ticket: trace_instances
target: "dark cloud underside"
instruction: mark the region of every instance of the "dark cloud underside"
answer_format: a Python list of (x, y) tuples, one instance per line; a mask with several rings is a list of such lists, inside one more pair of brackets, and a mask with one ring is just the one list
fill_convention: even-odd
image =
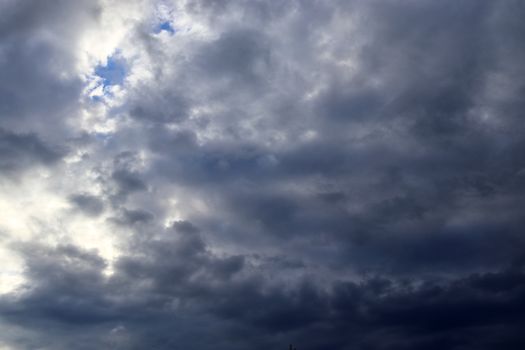
[[(49, 188), (66, 203), (57, 216), (53, 242), (11, 233), (10, 239), (0, 239), (23, 263), (24, 282), (15, 290), (0, 295), (0, 325), (11, 331), (0, 338), (8, 349), (285, 349), (291, 342), (299, 349), (409, 350), (414, 349), (516, 349), (524, 347), (525, 311), (525, 157), (524, 109), (525, 75), (525, 4), (519, 1), (189, 1), (179, 3), (144, 1), (125, 23), (127, 32), (105, 62), (94, 63), (90, 72), (79, 73), (81, 37), (102, 25), (112, 11), (132, 11), (121, 2), (0, 1), (0, 134), (0, 177), (4, 184), (23, 186), (15, 181), (48, 169)], [(116, 240), (113, 259), (87, 246), (93, 243), (92, 227), (99, 228)], [(71, 240), (64, 239), (68, 220), (80, 220), (82, 232)], [(101, 94), (94, 97), (86, 85), (99, 81)], [(151, 15), (166, 5), (173, 18)]]

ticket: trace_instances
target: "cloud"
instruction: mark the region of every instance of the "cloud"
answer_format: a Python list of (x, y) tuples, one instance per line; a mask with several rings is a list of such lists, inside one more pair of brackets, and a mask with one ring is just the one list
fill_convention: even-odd
[[(75, 6), (63, 1), (52, 1), (46, 5), (33, 1), (16, 2), (7, 1), (2, 3), (2, 11), (6, 16), (2, 22), (0, 31), (2, 36), (0, 78), (2, 82), (0, 89), (2, 96), (0, 114), (3, 127), (21, 131), (37, 132), (51, 135), (58, 131), (62, 132), (59, 137), (65, 136), (64, 122), (75, 111), (82, 87), (82, 83), (75, 71), (75, 53), (69, 49), (74, 48), (77, 37), (81, 29), (95, 23), (98, 11), (96, 2), (81, 1)], [(55, 128), (49, 128), (49, 124), (55, 124)]]
[(36, 165), (49, 165), (55, 163), (62, 158), (65, 153), (64, 150), (57, 147), (49, 146), (35, 134), (21, 134), (13, 133), (0, 128), (0, 169), (2, 173), (13, 174), (17, 172)]
[(69, 200), (82, 212), (88, 215), (97, 216), (101, 214), (104, 210), (104, 204), (98, 197), (87, 194), (75, 194), (70, 196)]
[[(411, 279), (368, 278), (359, 282), (335, 281), (329, 286), (317, 287), (306, 281), (293, 287), (272, 283), (264, 275), (245, 264), (242, 257), (220, 257), (213, 255), (194, 229), (185, 229), (186, 223), (178, 223), (157, 241), (144, 242), (133, 255), (120, 260), (113, 275), (103, 276), (104, 261), (97, 254), (71, 246), (44, 247), (35, 245), (21, 246), (32, 282), (12, 300), (4, 297), (0, 305), (5, 320), (38, 332), (38, 336), (59, 349), (67, 347), (77, 335), (100, 334), (110, 338), (100, 337), (88, 346), (107, 346), (116, 328), (136, 346), (156, 346), (161, 349), (170, 348), (172, 344), (209, 346), (184, 335), (188, 332), (204, 333), (203, 337), (221, 348), (250, 346), (261, 348), (267, 345), (278, 346), (283, 336), (308, 349), (316, 349), (328, 344), (337, 348), (353, 347), (416, 348), (420, 346), (463, 346), (469, 348), (489, 349), (496, 345), (519, 346), (522, 342), (518, 331), (525, 321), (522, 316), (524, 281), (522, 267), (518, 266), (495, 272), (469, 275), (447, 281), (420, 283)], [(225, 341), (219, 331), (225, 329), (234, 340)], [(488, 328), (496, 332), (491, 334), (481, 331)], [(195, 322), (202, 326), (194, 330)], [(169, 331), (174, 326), (178, 332)]]
[(0, 208), (10, 214), (0, 225), (0, 258), (0, 284), (15, 275), (22, 283), (0, 288), (0, 318), (10, 335), (0, 335), (0, 342), (13, 349), (105, 349), (180, 348), (210, 349), (281, 348), (292, 342), (299, 349), (473, 349), (518, 348), (523, 345), (519, 331), (523, 326), (524, 283), (522, 235), (525, 179), (523, 111), (524, 6), (517, 1), (498, 3), (487, 1), (328, 2), (252, 1), (100, 1), (3, 2), (0, 11), (9, 14), (0, 24), (0, 171), (8, 176), (0, 178)]

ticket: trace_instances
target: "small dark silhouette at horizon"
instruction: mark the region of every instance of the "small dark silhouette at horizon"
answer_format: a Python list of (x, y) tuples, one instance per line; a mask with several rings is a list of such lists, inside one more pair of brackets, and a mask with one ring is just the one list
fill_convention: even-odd
[(291, 345), (293, 344), (289, 344), (289, 350), (298, 350), (296, 348)]

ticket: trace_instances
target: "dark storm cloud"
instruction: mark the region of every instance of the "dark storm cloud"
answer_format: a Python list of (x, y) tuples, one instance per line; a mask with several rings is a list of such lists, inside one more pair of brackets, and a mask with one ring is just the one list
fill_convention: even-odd
[(32, 133), (26, 134), (21, 134), (13, 133), (0, 128), (0, 170), (5, 174), (15, 174), (16, 172), (35, 165), (48, 165), (56, 162), (65, 154), (64, 150), (57, 147), (49, 146), (36, 135)]
[(131, 210), (123, 208), (119, 217), (113, 219), (114, 222), (121, 225), (131, 225), (144, 223), (148, 223), (154, 219), (154, 215), (148, 211), (139, 209), (135, 210)]
[(140, 120), (152, 122), (170, 122), (184, 120), (187, 116), (187, 108), (188, 103), (185, 100), (184, 95), (180, 92), (170, 92), (159, 94), (152, 94), (144, 86), (144, 90), (139, 92), (136, 97), (138, 101), (130, 108), (130, 115)]
[[(176, 222), (172, 228), (160, 233), (156, 239), (142, 244), (129, 251), (127, 256), (119, 260), (111, 277), (104, 276), (103, 271), (108, 265), (95, 251), (87, 251), (71, 245), (60, 245), (52, 248), (34, 244), (23, 244), (16, 247), (24, 258), (26, 265), (26, 276), (32, 281), (20, 290), (14, 299), (2, 298), (0, 305), (3, 319), (43, 333), (39, 336), (46, 345), (62, 349), (72, 343), (77, 336), (83, 338), (91, 334), (99, 334), (86, 348), (101, 346), (110, 347), (114, 337), (114, 331), (120, 324), (126, 337), (133, 339), (132, 348), (144, 346), (157, 346), (161, 348), (170, 348), (170, 344), (177, 342), (191, 346), (195, 341), (185, 338), (184, 333), (205, 331), (193, 328), (190, 319), (194, 318), (211, 328), (208, 333), (215, 334), (214, 328), (223, 328), (205, 314), (199, 305), (201, 301), (211, 305), (215, 288), (227, 291), (234, 275), (243, 269), (244, 261), (241, 256), (231, 256), (219, 257), (210, 252), (199, 236), (199, 230), (187, 222)], [(169, 331), (169, 327), (176, 327), (183, 325), (183, 335)], [(155, 345), (161, 338), (168, 342)], [(162, 329), (166, 334), (159, 333), (157, 329)], [(22, 338), (19, 342), (30, 341)]]
[(124, 194), (145, 190), (146, 186), (140, 178), (139, 174), (135, 173), (135, 172), (123, 169), (119, 169), (112, 173), (111, 178), (115, 181), (120, 192)]
[[(307, 281), (293, 287), (271, 283), (259, 272), (251, 271), (240, 256), (215, 257), (199, 237), (199, 232), (188, 223), (181, 222), (165, 232), (166, 237), (146, 243), (134, 250), (134, 254), (120, 260), (112, 277), (104, 277), (102, 273), (105, 263), (96, 253), (65, 245), (50, 249), (34, 245), (21, 247), (32, 282), (13, 300), (3, 298), (0, 305), (4, 319), (34, 330), (45, 330), (46, 336), (40, 335), (43, 343), (59, 349), (66, 348), (79, 336), (99, 334), (86, 348), (99, 347), (110, 348), (118, 339), (116, 332), (127, 342), (122, 348), (156, 347), (169, 350), (174, 344), (207, 348), (209, 344), (185, 335), (200, 334), (218, 349), (251, 347), (262, 349), (267, 346), (283, 347), (282, 341), (293, 341), (303, 349), (316, 349), (328, 346), (335, 348), (353, 348), (416, 349), (422, 346), (474, 349), (490, 349), (496, 346), (520, 347), (523, 343), (519, 331), (524, 326), (525, 280), (522, 266), (518, 265), (495, 272), (469, 275), (440, 283), (375, 277), (358, 282), (337, 281), (320, 289)], [(226, 341), (221, 331), (229, 337)]]
[[(447, 241), (437, 255), (446, 265), (449, 257), (445, 247), (457, 242), (457, 251), (476, 251), (475, 265), (491, 259), (490, 244), (478, 246), (486, 235), (495, 242), (513, 242), (520, 231), (519, 213), (513, 209), (523, 200), (509, 186), (519, 186), (523, 164), (519, 159), (510, 160), (508, 155), (520, 153), (522, 143), (505, 125), (497, 126), (482, 120), (485, 107), (482, 102), (490, 81), (490, 74), (505, 74), (497, 64), (503, 59), (491, 49), (499, 43), (496, 33), (507, 30), (499, 17), (521, 6), (466, 2), (462, 4), (354, 4), (347, 10), (358, 12), (357, 22), (370, 18), (371, 24), (357, 29), (356, 38), (365, 47), (359, 52), (357, 78), (347, 79), (342, 74), (324, 82), (327, 87), (312, 101), (312, 109), (306, 102), (292, 118), (301, 118), (320, 134), (315, 141), (302, 145), (289, 142), (280, 147), (251, 145), (241, 142), (193, 146), (184, 152), (173, 146), (172, 152), (158, 150), (165, 155), (159, 164), (159, 171), (168, 173), (174, 181), (212, 187), (230, 183), (222, 193), (221, 204), (229, 208), (227, 215), (230, 220), (237, 220), (248, 232), (289, 237), (326, 233), (338, 242), (358, 243), (379, 251), (360, 254), (372, 261), (362, 261), (365, 266), (386, 252), (380, 246), (391, 251), (388, 260), (406, 260), (404, 249), (388, 248), (390, 241), (411, 247), (424, 257), (427, 249), (415, 242)], [(313, 178), (332, 187), (331, 192), (352, 192), (339, 206), (323, 206), (308, 192), (323, 192)], [(229, 32), (223, 38), (211, 43), (208, 60), (218, 60), (220, 51), (213, 50), (221, 39), (237, 45), (230, 52), (250, 42), (246, 40), (231, 41)], [(232, 77), (228, 63), (209, 62), (214, 73)], [(283, 191), (290, 181), (305, 181), (303, 191)], [(260, 160), (270, 153), (275, 161), (272, 170), (260, 166)], [(234, 79), (229, 83), (243, 91), (251, 90), (248, 82)], [(243, 64), (251, 65), (250, 50), (243, 51)], [(473, 221), (449, 228), (454, 222), (470, 216)], [(270, 52), (283, 49), (276, 42), (267, 44)], [(258, 184), (246, 192), (243, 181)], [(251, 111), (233, 112), (249, 119)], [(496, 112), (488, 119), (506, 119)], [(362, 130), (363, 136), (351, 136), (355, 129)], [(272, 126), (275, 116), (269, 116), (266, 125)], [(314, 30), (302, 33), (307, 41)], [(447, 232), (461, 232), (457, 238)], [(341, 48), (328, 47), (338, 54)], [(259, 224), (263, 225), (261, 231), (253, 228)], [(419, 237), (427, 233), (429, 241)], [(284, 130), (292, 138), (293, 131)], [(495, 204), (503, 200), (509, 205)], [(495, 232), (504, 230), (503, 237)], [(488, 41), (483, 34), (490, 33)]]
[[(65, 131), (63, 123), (73, 112), (83, 85), (79, 78), (73, 75), (63, 75), (74, 71), (74, 54), (68, 51), (68, 45), (74, 45), (78, 32), (96, 18), (98, 11), (96, 2), (89, 2), (82, 1), (74, 5), (66, 1), (51, 1), (45, 4), (38, 1), (4, 1), (0, 6), (2, 17), (0, 24), (0, 103), (0, 125), (20, 131), (27, 130), (48, 134), (54, 134), (58, 131)], [(49, 128), (49, 123), (55, 123), (54, 128)]]
[(78, 9), (63, 1), (52, 1), (46, 4), (36, 1), (3, 1), (0, 5), (1, 18), (0, 25), (0, 165), (2, 172), (14, 174), (19, 171), (37, 165), (51, 165), (65, 155), (64, 139), (69, 136), (65, 123), (74, 111), (82, 86), (80, 79), (72, 75), (68, 75), (74, 68), (73, 55), (65, 48), (74, 42), (77, 31), (63, 29), (74, 22), (79, 29), (89, 23), (96, 15), (96, 6), (81, 2)]
[(88, 215), (93, 216), (97, 216), (101, 214), (104, 210), (104, 204), (102, 200), (95, 196), (87, 194), (74, 194), (69, 197), (70, 202), (76, 206), (80, 211)]
[[(184, 8), (213, 29), (211, 34), (183, 38), (178, 27), (170, 38), (175, 47), (136, 28), (135, 44), (148, 53), (155, 79), (129, 87), (123, 105), (109, 110), (128, 115), (95, 158), (113, 160), (96, 167), (103, 193), (112, 201), (112, 220), (125, 237), (119, 244), (120, 254), (110, 265), (96, 253), (70, 245), (58, 246), (22, 245), (17, 248), (26, 265), (27, 284), (16, 293), (0, 297), (0, 312), (5, 323), (32, 331), (8, 342), (26, 349), (36, 338), (47, 349), (71, 349), (77, 337), (96, 339), (84, 349), (169, 349), (183, 347), (206, 349), (285, 348), (291, 341), (300, 349), (486, 349), (523, 347), (525, 293), (523, 219), (525, 180), (523, 109), (525, 43), (524, 6), (520, 1), (259, 2), (253, 1), (189, 1)], [(37, 85), (60, 80), (46, 65), (56, 53), (56, 46), (45, 47), (42, 66), (33, 66), (29, 49), (8, 38), (2, 53), (21, 75), (20, 89), (57, 95), (40, 97), (27, 106), (15, 83), (1, 85), (6, 94), (4, 121), (14, 124), (30, 115), (76, 96), (77, 82), (69, 81), (48, 92)], [(0, 165), (22, 168), (34, 163), (51, 164), (61, 158), (38, 134), (13, 132), (7, 127), (0, 137)], [(79, 193), (69, 196), (70, 202), (89, 216), (102, 214), (103, 199)], [(166, 223), (181, 215), (164, 207), (174, 198), (185, 218), (164, 228)], [(41, 26), (55, 28), (45, 12), (37, 18)], [(9, 69), (0, 70), (0, 74), (13, 80)]]
[(267, 40), (260, 32), (241, 28), (235, 28), (227, 32), (222, 34), (220, 38), (211, 43), (207, 43), (202, 49), (197, 56), (198, 64), (204, 70), (204, 74), (212, 81), (215, 79), (224, 79), (231, 80), (233, 84), (237, 83), (253, 85), (260, 89), (264, 83), (264, 78), (270, 66), (270, 53)]

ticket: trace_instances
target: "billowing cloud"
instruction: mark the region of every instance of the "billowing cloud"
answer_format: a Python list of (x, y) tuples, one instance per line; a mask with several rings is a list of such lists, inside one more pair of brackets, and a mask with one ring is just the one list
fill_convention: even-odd
[(525, 179), (523, 108), (525, 44), (524, 6), (520, 2), (464, 1), (181, 1), (39, 1), (0, 2), (0, 174), (0, 253), (0, 328), (9, 330), (0, 336), (1, 349), (206, 349), (285, 348), (292, 342), (299, 349), (486, 349), (523, 347), (525, 288), (523, 218)]

